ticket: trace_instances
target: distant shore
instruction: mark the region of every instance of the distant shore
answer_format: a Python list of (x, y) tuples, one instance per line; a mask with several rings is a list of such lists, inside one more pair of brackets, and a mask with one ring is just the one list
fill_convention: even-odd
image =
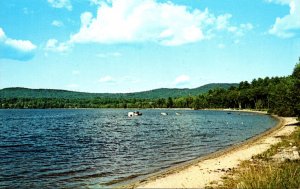
[[(278, 120), (278, 124), (274, 127), (256, 136), (241, 143), (211, 154), (170, 168), (153, 174), (146, 178), (134, 181), (128, 185), (122, 186), (125, 188), (204, 188), (212, 182), (216, 182), (220, 181), (222, 176), (224, 176), (226, 172), (237, 167), (241, 161), (250, 160), (255, 155), (262, 153), (268, 149), (273, 145), (281, 141), (277, 136), (286, 136), (291, 134), (295, 130), (295, 126), (286, 126), (296, 122), (296, 118), (289, 117), (289, 118), (274, 116), (273, 117)], [(213, 110), (226, 111), (234, 111), (249, 112), (263, 114), (267, 114), (266, 112), (249, 110), (217, 109)]]

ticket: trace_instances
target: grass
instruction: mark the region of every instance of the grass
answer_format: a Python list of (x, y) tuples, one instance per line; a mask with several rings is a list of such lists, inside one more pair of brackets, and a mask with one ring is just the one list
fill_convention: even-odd
[(261, 154), (253, 157), (251, 161), (245, 161), (240, 164), (239, 168), (234, 170), (229, 173), (227, 177), (223, 178), (223, 184), (218, 186), (218, 188), (231, 188), (252, 189), (256, 188), (275, 189), (296, 189), (300, 188), (300, 160), (286, 160), (282, 162), (278, 161), (274, 161), (271, 157), (276, 154), (281, 150), (285, 148), (290, 148), (295, 145), (300, 150), (300, 128), (298, 127), (295, 132), (291, 135), (287, 137), (283, 137), (281, 142), (273, 146), (268, 150)]

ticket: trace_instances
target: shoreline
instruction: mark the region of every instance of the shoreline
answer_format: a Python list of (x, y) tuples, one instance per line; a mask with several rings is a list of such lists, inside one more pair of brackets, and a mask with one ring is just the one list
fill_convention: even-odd
[[(217, 182), (221, 180), (221, 177), (225, 175), (226, 171), (236, 168), (239, 164), (240, 161), (246, 160), (250, 160), (252, 156), (262, 153), (271, 147), (271, 145), (275, 144), (281, 140), (276, 135), (288, 135), (296, 128), (292, 127), (287, 127), (285, 126), (296, 121), (296, 118), (286, 118), (273, 115), (269, 115), (278, 120), (276, 126), (271, 128), (260, 134), (252, 137), (240, 143), (235, 144), (229, 147), (190, 161), (178, 164), (166, 169), (150, 174), (146, 177), (142, 178), (136, 178), (120, 186), (123, 188), (204, 188), (209, 185), (212, 181)], [(267, 112), (247, 110), (219, 109), (214, 111), (233, 111), (248, 112), (268, 115)]]

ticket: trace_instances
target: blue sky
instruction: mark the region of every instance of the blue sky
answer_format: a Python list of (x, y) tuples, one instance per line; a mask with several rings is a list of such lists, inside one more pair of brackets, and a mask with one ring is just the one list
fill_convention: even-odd
[(0, 88), (13, 87), (46, 88), (93, 92), (134, 92), (164, 87), (173, 88), (193, 88), (209, 83), (239, 82), (246, 80), (250, 81), (254, 78), (290, 75), (300, 55), (300, 0), (145, 0), (0, 0)]

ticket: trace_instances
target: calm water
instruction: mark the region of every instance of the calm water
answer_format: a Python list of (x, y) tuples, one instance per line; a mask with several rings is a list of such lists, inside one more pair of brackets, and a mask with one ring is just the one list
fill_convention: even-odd
[(146, 175), (170, 166), (205, 155), (258, 134), (275, 125), (277, 121), (270, 117), (248, 113), (234, 112), (230, 114), (219, 111), (178, 111), (181, 115), (175, 115), (175, 110), (163, 110), (169, 113), (167, 117), (160, 115), (161, 110), (142, 110), (143, 116), (130, 118), (126, 117), (128, 110), (105, 109), (105, 110), (91, 109), (87, 110), (0, 110), (0, 188), (95, 188), (108, 187), (115, 183), (119, 184), (123, 181), (139, 176)]

